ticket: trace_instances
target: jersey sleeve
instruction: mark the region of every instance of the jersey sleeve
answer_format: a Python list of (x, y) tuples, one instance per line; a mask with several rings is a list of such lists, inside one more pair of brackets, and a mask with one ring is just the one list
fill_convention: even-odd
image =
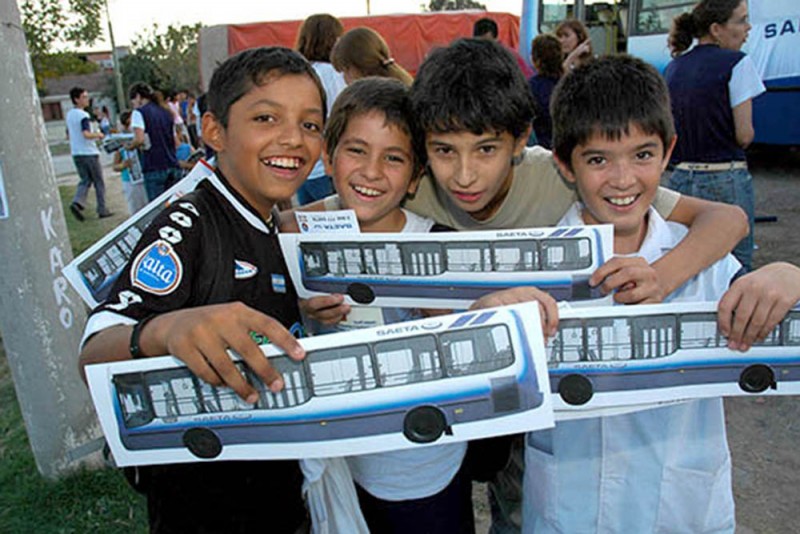
[(665, 220), (667, 220), (671, 214), (680, 199), (680, 193), (664, 187), (659, 187), (657, 191), (652, 205)]
[(766, 89), (756, 68), (749, 56), (744, 56), (734, 67), (728, 84), (730, 99), (730, 107), (734, 108), (742, 103), (755, 97), (766, 91)]
[(197, 286), (196, 280), (203, 257), (202, 250), (206, 228), (201, 214), (191, 200), (181, 199), (163, 210), (144, 231), (132, 254), (129, 263), (124, 267), (107, 300), (93, 311), (87, 322), (82, 343), (93, 334), (115, 325), (135, 323), (147, 316), (198, 305), (194, 300)]
[(88, 117), (84, 117), (86, 118), (81, 119), (80, 125), (81, 129), (81, 131), (85, 132), (87, 131), (91, 131), (91, 127), (90, 120)]
[(136, 128), (143, 129), (141, 130), (146, 131), (145, 123), (143, 116), (139, 110), (133, 110), (131, 117), (131, 128), (132, 130)]

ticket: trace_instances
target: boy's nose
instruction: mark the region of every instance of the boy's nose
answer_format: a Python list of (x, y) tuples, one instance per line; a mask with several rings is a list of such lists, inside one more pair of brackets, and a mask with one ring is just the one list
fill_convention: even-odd
[(613, 167), (613, 171), (610, 176), (609, 183), (614, 187), (621, 190), (631, 187), (636, 182), (631, 166), (624, 162), (616, 162)]
[(300, 126), (289, 121), (286, 121), (283, 125), (280, 131), (279, 143), (288, 146), (297, 146), (301, 145), (302, 133)]
[(473, 165), (470, 165), (468, 161), (460, 160), (453, 174), (453, 182), (460, 187), (467, 187), (473, 184), (476, 180), (476, 176), (473, 170)]
[(374, 156), (370, 156), (367, 160), (364, 167), (364, 174), (367, 179), (372, 180), (377, 180), (383, 176), (383, 163), (382, 159), (380, 155), (376, 155)]

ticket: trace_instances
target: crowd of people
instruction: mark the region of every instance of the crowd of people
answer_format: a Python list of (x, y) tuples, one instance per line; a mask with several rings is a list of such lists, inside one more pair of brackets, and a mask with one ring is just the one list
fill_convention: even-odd
[[(88, 318), (80, 358), (81, 364), (174, 354), (202, 380), (231, 388), (250, 404), (259, 394), (235, 368), (226, 350), (235, 350), (273, 392), (283, 387), (282, 377), (265, 360), (249, 332), (262, 333), (295, 360), (305, 353), (289, 331), (304, 319), (318, 335), (352, 328), (362, 310), (335, 294), (300, 301), (290, 284), (274, 283), (289, 278), (275, 237), (278, 231), (297, 231), (291, 211), (278, 213), (277, 207), (305, 187), (302, 210), (353, 209), (363, 232), (426, 232), (524, 228), (556, 225), (613, 224), (615, 254), (589, 280), (621, 304), (719, 300), (719, 327), (733, 350), (746, 350), (768, 333), (800, 298), (800, 268), (777, 263), (747, 274), (749, 265), (728, 254), (748, 232), (747, 220), (738, 207), (659, 187), (671, 167), (712, 182), (722, 170), (741, 171), (742, 149), (752, 138), (743, 127), (757, 84), (732, 80), (752, 75), (738, 49), (747, 30), (744, 0), (702, 0), (681, 27), (701, 45), (674, 60), (665, 79), (652, 66), (626, 55), (594, 58), (583, 26), (571, 20), (533, 41), (534, 76), (527, 79), (515, 54), (497, 42), (491, 24), (476, 25), (475, 34), (430, 52), (413, 79), (395, 60), (382, 37), (368, 27), (344, 31), (334, 16), (316, 14), (302, 24), (295, 49), (268, 47), (243, 51), (225, 61), (214, 72), (204, 104), (202, 140), (216, 155), (216, 173), (180, 202), (167, 207), (146, 229), (132, 256), (154, 250), (174, 256), (174, 287), (162, 292), (128, 264), (109, 296)], [(635, 413), (558, 423), (554, 429), (530, 434), (346, 458), (357, 501), (352, 506), (308, 513), (303, 498), (303, 464), (295, 461), (212, 462), (139, 468), (132, 479), (146, 496), (152, 532), (304, 532), (322, 514), (348, 532), (474, 533), (471, 481), (489, 480), (493, 532), (733, 532), (735, 527), (729, 454), (720, 399), (678, 403)], [(173, 178), (176, 120), (149, 86), (132, 86), (134, 151), (144, 149), (141, 172), (150, 199)], [(544, 335), (553, 336), (558, 324), (558, 304), (545, 291), (526, 286), (490, 294), (475, 302), (474, 309), (536, 299), (542, 311)], [(712, 138), (685, 114), (701, 98), (709, 98), (708, 111), (730, 128)], [(707, 61), (731, 79), (706, 96), (694, 78), (710, 72)], [(430, 313), (419, 309), (380, 308), (381, 323), (405, 321)], [(220, 231), (229, 241), (229, 257), (209, 259), (203, 248)], [(256, 266), (254, 277), (234, 280), (234, 259)], [(209, 296), (206, 286), (215, 278), (230, 278), (224, 295)], [(132, 153), (120, 155), (118, 166), (133, 175)], [(181, 226), (177, 240), (161, 237), (177, 220)], [(315, 172), (320, 186), (304, 187)], [(541, 146), (529, 146), (533, 130)]]

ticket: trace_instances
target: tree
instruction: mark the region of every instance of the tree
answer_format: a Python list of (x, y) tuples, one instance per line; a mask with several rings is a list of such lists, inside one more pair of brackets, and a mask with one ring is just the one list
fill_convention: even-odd
[(76, 54), (62, 50), (68, 44), (75, 46), (86, 46), (94, 44), (102, 35), (102, 10), (104, 0), (69, 0), (68, 5), (69, 9), (65, 9), (62, 0), (24, 0), (21, 5), (21, 15), (23, 28), (36, 77), (37, 89), (42, 90), (44, 77), (60, 76), (69, 73), (83, 73), (96, 71), (97, 68), (85, 64)]
[(426, 11), (451, 11), (458, 10), (477, 9), (486, 11), (486, 6), (474, 0), (431, 0)]
[(184, 89), (197, 90), (199, 86), (199, 60), (197, 43), (198, 33), (201, 26), (199, 23), (194, 25), (169, 25), (162, 33), (157, 25), (134, 38), (131, 47), (131, 53), (120, 61), (124, 86), (128, 87), (134, 82), (143, 81), (163, 91)]

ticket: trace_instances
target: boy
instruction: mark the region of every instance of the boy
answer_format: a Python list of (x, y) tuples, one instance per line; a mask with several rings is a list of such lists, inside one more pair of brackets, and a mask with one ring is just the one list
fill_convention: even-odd
[[(530, 433), (526, 439), (523, 511), (523, 529), (528, 532), (734, 532), (734, 513), (730, 456), (727, 445), (722, 401), (718, 398), (694, 401), (618, 416), (559, 422), (553, 430)], [(636, 255), (644, 268), (677, 245), (686, 234), (685, 226), (665, 222), (651, 205), (676, 140), (666, 84), (654, 68), (633, 56), (607, 56), (575, 69), (555, 90), (553, 105), (555, 160), (563, 176), (577, 187), (580, 198), (560, 221), (562, 225), (613, 223), (616, 255)], [(729, 254), (668, 295), (666, 301), (715, 301), (721, 297), (741, 265)]]
[[(331, 176), (338, 195), (325, 200), (326, 209), (353, 209), (362, 232), (423, 232), (449, 230), (399, 206), (403, 198), (416, 189), (424, 156), (423, 136), (411, 112), (407, 87), (394, 79), (370, 77), (354, 82), (338, 96), (325, 131), (323, 158), (327, 174)], [(432, 534), (473, 533), (474, 525), (470, 481), (461, 468), (467, 446), (463, 443), (347, 458), (357, 489), (361, 508), (371, 532), (387, 533), (426, 532)], [(421, 309), (370, 308), (378, 313), (377, 319), (362, 307), (339, 306), (341, 295), (315, 297), (302, 302), (301, 307), (310, 318), (318, 320), (317, 333), (350, 329), (358, 317), (360, 326), (371, 320), (377, 325), (423, 318)], [(329, 315), (330, 306), (339, 312)]]
[[(249, 334), (263, 334), (297, 360), (305, 355), (287, 329), (299, 321), (296, 293), (291, 289), (275, 233), (272, 211), (278, 201), (292, 197), (320, 155), (325, 114), (324, 92), (311, 66), (296, 52), (279, 47), (247, 50), (226, 60), (213, 74), (208, 95), (209, 112), (203, 116), (204, 140), (217, 151), (217, 171), (195, 191), (166, 208), (147, 228), (107, 302), (95, 309), (87, 324), (80, 366), (98, 362), (170, 354), (182, 359), (198, 377), (214, 385), (228, 385), (251, 404), (259, 394), (239, 375), (225, 349), (235, 350), (274, 392), (284, 385)], [(270, 462), (224, 462), (154, 466), (136, 484), (147, 493), (150, 527), (152, 532), (295, 532), (305, 522), (306, 514), (301, 495), (302, 476), (296, 461)]]
[[(454, 228), (467, 230), (536, 227), (556, 224), (577, 197), (558, 175), (550, 152), (539, 147), (526, 150), (525, 145), (533, 114), (529, 89), (512, 56), (492, 41), (463, 39), (430, 53), (421, 66), (411, 90), (412, 106), (426, 135), (427, 177), (422, 177), (416, 195), (405, 204), (407, 208)], [(654, 204), (663, 216), (693, 226), (685, 239), (650, 268), (627, 258), (614, 258), (594, 273), (591, 282), (614, 294), (615, 301), (623, 303), (658, 302), (712, 262), (729, 252), (747, 230), (745, 215), (735, 207), (701, 201), (659, 189)], [(490, 497), (493, 501), (494, 529), (518, 530), (521, 518), (519, 504), (522, 467), (521, 446), (519, 442), (510, 465), (490, 487)], [(533, 294), (524, 287), (482, 300), (493, 305), (528, 299)], [(554, 333), (557, 320), (554, 302), (542, 301), (548, 324), (546, 333)]]
[[(129, 214), (132, 215), (147, 204), (147, 197), (143, 182), (143, 175), (138, 153), (136, 150), (130, 150), (123, 147), (114, 153), (113, 169), (121, 173), (121, 177), (123, 192), (128, 208)], [(131, 111), (124, 111), (120, 116), (120, 121), (122, 126), (123, 132), (130, 132), (131, 115)]]

